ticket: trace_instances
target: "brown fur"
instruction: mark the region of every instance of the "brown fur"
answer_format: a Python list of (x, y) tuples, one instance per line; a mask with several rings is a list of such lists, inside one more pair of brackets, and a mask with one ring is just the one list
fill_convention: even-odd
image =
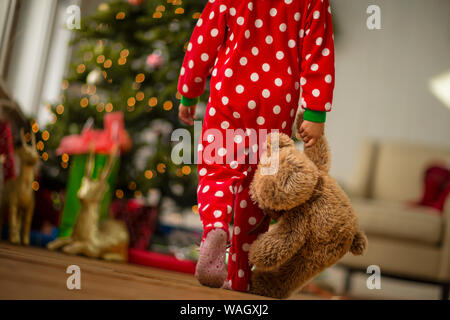
[(302, 152), (296, 149), (291, 139), (283, 134), (279, 134), (280, 143), (278, 150), (272, 150), (269, 143), (266, 157), (270, 160), (277, 151), (279, 155), (279, 169), (275, 175), (260, 175), (263, 164), (259, 164), (250, 188), (250, 193), (253, 200), (272, 217), (277, 218), (278, 222), (267, 232), (262, 235), (251, 245), (249, 259), (257, 267), (252, 275), (250, 291), (256, 294), (277, 298), (286, 298), (295, 290), (303, 286), (320, 272), (336, 263), (349, 251), (356, 255), (362, 255), (367, 245), (367, 239), (359, 229), (357, 219), (348, 197), (329, 174), (330, 160), (330, 153), (325, 136), (320, 137), (316, 144)]

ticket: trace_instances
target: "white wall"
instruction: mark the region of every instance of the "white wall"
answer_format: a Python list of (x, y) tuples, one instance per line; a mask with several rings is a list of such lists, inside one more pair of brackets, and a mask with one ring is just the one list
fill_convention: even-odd
[[(450, 70), (450, 0), (333, 0), (332, 5), (337, 26), (336, 43), (336, 83), (334, 108), (327, 119), (327, 132), (333, 153), (332, 174), (341, 181), (346, 182), (350, 178), (360, 142), (366, 138), (393, 139), (403, 141), (410, 141), (428, 144), (450, 146), (450, 110), (429, 91), (428, 82), (432, 77)], [(367, 7), (372, 4), (380, 5), (382, 30), (368, 30), (366, 26)]]

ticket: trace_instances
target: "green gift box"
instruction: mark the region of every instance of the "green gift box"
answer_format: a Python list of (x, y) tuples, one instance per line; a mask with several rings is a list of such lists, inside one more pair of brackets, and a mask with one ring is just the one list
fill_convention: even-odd
[[(59, 237), (67, 237), (71, 235), (74, 226), (81, 208), (81, 204), (77, 196), (85, 171), (90, 152), (93, 152), (95, 161), (92, 177), (97, 180), (113, 151), (117, 146), (122, 154), (131, 148), (132, 144), (131, 140), (124, 126), (124, 116), (122, 112), (115, 112), (104, 115), (104, 130), (93, 130), (93, 120), (89, 119), (80, 135), (72, 135), (62, 138), (60, 145), (56, 151), (60, 155), (66, 154), (71, 156), (71, 160), (69, 176), (67, 186), (65, 203), (61, 221), (59, 228)], [(112, 200), (114, 187), (117, 180), (120, 164), (120, 157), (115, 157), (109, 176), (107, 179), (108, 186), (99, 205), (99, 221), (106, 219), (109, 214), (109, 206)]]

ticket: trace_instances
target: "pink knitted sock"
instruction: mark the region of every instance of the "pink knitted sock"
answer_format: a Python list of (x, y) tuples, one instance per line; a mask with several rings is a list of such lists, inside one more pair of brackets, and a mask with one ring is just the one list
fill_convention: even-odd
[(201, 284), (206, 286), (219, 288), (223, 285), (227, 275), (227, 271), (225, 263), (225, 259), (227, 240), (227, 235), (223, 229), (215, 229), (208, 233), (200, 249), (199, 258), (196, 267), (196, 271), (195, 275)]

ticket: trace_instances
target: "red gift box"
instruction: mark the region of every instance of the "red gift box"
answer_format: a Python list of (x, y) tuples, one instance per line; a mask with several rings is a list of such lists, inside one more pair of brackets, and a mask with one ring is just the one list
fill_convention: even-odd
[(187, 260), (180, 260), (173, 256), (159, 253), (135, 249), (129, 249), (129, 262), (135, 264), (156, 268), (185, 273), (194, 275), (196, 266), (195, 262)]
[(112, 203), (110, 208), (112, 216), (116, 219), (124, 222), (127, 226), (130, 237), (130, 242), (129, 247), (132, 248), (144, 250), (148, 249), (152, 235), (155, 229), (157, 220), (157, 209), (153, 207), (145, 206), (143, 201), (132, 199), (130, 200), (117, 200)]

